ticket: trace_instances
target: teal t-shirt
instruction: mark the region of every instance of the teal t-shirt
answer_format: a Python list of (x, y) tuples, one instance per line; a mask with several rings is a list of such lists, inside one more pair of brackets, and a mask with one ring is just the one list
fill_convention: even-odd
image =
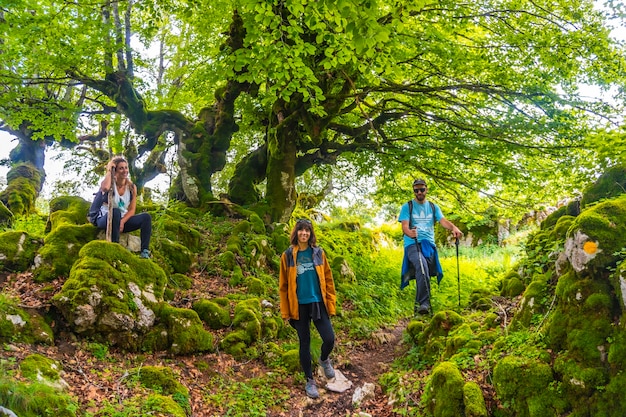
[(297, 271), (296, 286), (296, 291), (299, 304), (307, 304), (322, 301), (321, 291), (318, 277), (314, 265), (312, 257), (313, 252), (311, 246), (305, 250), (298, 251), (296, 262)]
[[(438, 205), (434, 203), (434, 213), (429, 202), (425, 200), (424, 204), (420, 204), (415, 200), (413, 200), (412, 225), (417, 228), (419, 241), (428, 240), (433, 246), (435, 245), (434, 226), (434, 221), (438, 222), (444, 217)], [(402, 207), (397, 221), (409, 220), (409, 205), (407, 201)], [(403, 236), (404, 246), (405, 247), (415, 243), (414, 239), (405, 235)]]

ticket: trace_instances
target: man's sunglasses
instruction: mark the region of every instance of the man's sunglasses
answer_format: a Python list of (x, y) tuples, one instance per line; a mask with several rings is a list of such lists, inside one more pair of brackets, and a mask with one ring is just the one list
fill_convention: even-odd
[(422, 193), (426, 192), (426, 188), (414, 188), (414, 193)]

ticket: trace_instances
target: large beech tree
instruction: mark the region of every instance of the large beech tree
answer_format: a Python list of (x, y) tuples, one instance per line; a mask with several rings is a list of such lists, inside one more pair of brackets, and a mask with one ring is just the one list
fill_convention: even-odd
[(0, 10), (0, 128), (30, 141), (59, 141), (67, 144), (116, 137), (131, 161), (140, 186), (163, 170), (163, 156), (170, 145), (176, 148), (180, 170), (172, 195), (198, 207), (214, 199), (215, 183), (219, 177), (232, 201), (243, 205), (264, 204), (269, 221), (287, 221), (297, 201), (297, 178), (317, 167), (337, 164), (362, 177), (376, 177), (378, 188), (405, 187), (410, 177), (423, 174), (444, 185), (460, 201), (470, 190), (481, 190), (502, 199), (525, 190), (528, 202), (545, 198), (555, 180), (563, 186), (580, 180), (581, 169), (598, 162), (584, 141), (593, 129), (610, 127), (617, 110), (598, 100), (582, 99), (578, 89), (584, 83), (606, 89), (623, 83), (623, 46), (610, 39), (605, 17), (588, 1), (397, 1), (354, 0), (324, 1), (131, 1), (62, 2), (14, 0)]

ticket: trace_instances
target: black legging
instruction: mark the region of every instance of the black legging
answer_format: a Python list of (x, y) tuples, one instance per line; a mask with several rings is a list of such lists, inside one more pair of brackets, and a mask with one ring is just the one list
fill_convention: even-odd
[[(299, 320), (290, 320), (290, 322), (297, 332), (299, 339), (299, 355), (300, 363), (304, 373), (307, 378), (313, 378), (312, 369), (312, 362), (310, 348), (311, 335), (310, 330), (311, 312), (313, 304), (299, 304)], [(329, 316), (323, 303), (320, 303), (320, 308), (321, 318), (318, 320), (312, 320), (318, 331), (323, 342), (321, 348), (320, 360), (327, 360), (334, 346), (335, 338), (334, 331)]]
[[(140, 229), (141, 245), (141, 250), (148, 249), (149, 247), (152, 227), (151, 226), (151, 217), (149, 213), (143, 212), (132, 216), (125, 222), (123, 232), (129, 232)], [(111, 236), (111, 240), (114, 242), (119, 242), (120, 236), (121, 211), (117, 208), (113, 208), (113, 214)], [(97, 227), (106, 231), (108, 214), (97, 218)]]

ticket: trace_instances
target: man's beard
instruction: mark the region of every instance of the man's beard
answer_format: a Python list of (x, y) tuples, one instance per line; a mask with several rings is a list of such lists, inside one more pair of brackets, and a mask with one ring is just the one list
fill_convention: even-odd
[(422, 202), (425, 201), (425, 193), (422, 193), (417, 195), (416, 194), (416, 198), (418, 202)]

